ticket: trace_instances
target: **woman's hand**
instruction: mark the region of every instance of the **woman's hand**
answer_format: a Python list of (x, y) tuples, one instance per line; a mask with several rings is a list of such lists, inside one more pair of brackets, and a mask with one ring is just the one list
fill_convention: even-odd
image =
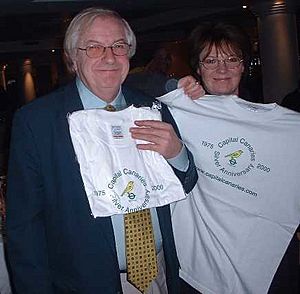
[(191, 98), (191, 99), (195, 100), (205, 95), (205, 92), (203, 88), (199, 82), (193, 76), (189, 75), (182, 78), (178, 81), (178, 88), (183, 88), (185, 94)]

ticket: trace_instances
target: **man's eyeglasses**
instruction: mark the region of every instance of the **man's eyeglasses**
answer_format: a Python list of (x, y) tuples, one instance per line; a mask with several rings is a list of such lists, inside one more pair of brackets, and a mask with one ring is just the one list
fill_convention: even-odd
[(239, 66), (243, 61), (243, 59), (239, 59), (241, 58), (234, 56), (232, 56), (225, 59), (219, 59), (215, 57), (208, 57), (198, 63), (203, 66), (205, 68), (211, 70), (216, 69), (222, 61), (225, 65), (226, 65), (228, 69), (233, 69)]
[(121, 42), (123, 43), (116, 43), (110, 46), (104, 46), (99, 44), (95, 45), (90, 45), (85, 48), (76, 48), (78, 49), (86, 52), (86, 55), (91, 58), (97, 58), (102, 56), (107, 48), (109, 48), (111, 49), (113, 54), (117, 56), (123, 56), (129, 53), (129, 52), (131, 45)]

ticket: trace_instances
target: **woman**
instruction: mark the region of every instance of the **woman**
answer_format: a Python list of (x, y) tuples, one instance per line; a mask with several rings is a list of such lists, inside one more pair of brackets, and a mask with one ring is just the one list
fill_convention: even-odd
[(190, 49), (190, 62), (194, 74), (201, 82), (207, 94), (218, 95), (237, 95), (247, 100), (250, 96), (241, 85), (246, 76), (250, 56), (251, 44), (246, 34), (239, 28), (233, 25), (219, 22), (220, 23), (207, 23), (199, 26), (194, 29), (189, 39)]
[[(189, 39), (190, 45), (190, 61), (194, 74), (201, 82), (207, 94), (218, 95), (236, 95), (248, 101), (250, 96), (246, 94), (245, 89), (241, 86), (247, 70), (250, 56), (250, 43), (247, 36), (237, 27), (230, 24), (220, 23), (209, 23), (197, 27), (192, 33)], [(283, 258), (270, 287), (268, 293), (298, 293), (299, 287), (297, 277), (297, 240), (295, 234)], [(190, 294), (199, 293), (189, 285), (182, 281), (181, 290), (181, 294)]]

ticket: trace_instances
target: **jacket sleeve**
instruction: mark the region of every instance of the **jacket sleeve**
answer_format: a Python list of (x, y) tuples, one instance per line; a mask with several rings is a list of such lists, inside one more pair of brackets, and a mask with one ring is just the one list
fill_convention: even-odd
[[(186, 193), (188, 193), (193, 189), (197, 182), (198, 178), (198, 176), (195, 164), (192, 153), (187, 149), (188, 156), (189, 162), (189, 166), (187, 171), (185, 172), (180, 171), (172, 167), (176, 175), (179, 179), (181, 182)], [(165, 122), (172, 124), (173, 127), (178, 137), (181, 139), (179, 131), (175, 121), (170, 112), (168, 108), (165, 104), (162, 104), (162, 110), (161, 112), (162, 116), (162, 120)]]
[(7, 199), (7, 217), (6, 221), (7, 237), (7, 249), (9, 268), (10, 268), (13, 287), (17, 293), (26, 294), (45, 294), (52, 293), (49, 275), (46, 239), (44, 224), (43, 195), (43, 180), (42, 176), (38, 150), (37, 151), (36, 139), (29, 123), (30, 119), (28, 114), (28, 121), (22, 110), (16, 113), (13, 124), (11, 142), (8, 174)]

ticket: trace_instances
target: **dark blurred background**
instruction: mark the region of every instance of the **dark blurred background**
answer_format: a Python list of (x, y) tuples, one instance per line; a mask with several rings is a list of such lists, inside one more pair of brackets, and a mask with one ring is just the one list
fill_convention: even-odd
[[(62, 42), (65, 29), (72, 17), (83, 8), (96, 5), (107, 7), (118, 11), (123, 17), (129, 21), (137, 36), (138, 44), (136, 56), (131, 61), (132, 69), (145, 65), (151, 58), (157, 47), (164, 46), (172, 54), (172, 62), (169, 72), (170, 76), (180, 77), (190, 72), (187, 60), (185, 41), (186, 37), (196, 25), (203, 21), (214, 19), (230, 21), (244, 28), (251, 38), (254, 54), (249, 75), (259, 79), (261, 74), (260, 69), (261, 62), (259, 49), (258, 18), (254, 8), (262, 2), (276, 3), (285, 2), (292, 2), (293, 9), (292, 13), (297, 17), (295, 22), (299, 33), (300, 21), (300, 1), (275, 1), (217, 0), (187, 0), (183, 1), (173, 0), (145, 0), (141, 1), (127, 0), (102, 1), (34, 0), (0, 0), (0, 52), (1, 84), (5, 89), (10, 88), (22, 96), (16, 103), (22, 103), (27, 99), (45, 94), (65, 81), (66, 73), (62, 61)], [(25, 78), (28, 83), (33, 83), (34, 89), (21, 89)], [(25, 74), (31, 70), (31, 78)]]

